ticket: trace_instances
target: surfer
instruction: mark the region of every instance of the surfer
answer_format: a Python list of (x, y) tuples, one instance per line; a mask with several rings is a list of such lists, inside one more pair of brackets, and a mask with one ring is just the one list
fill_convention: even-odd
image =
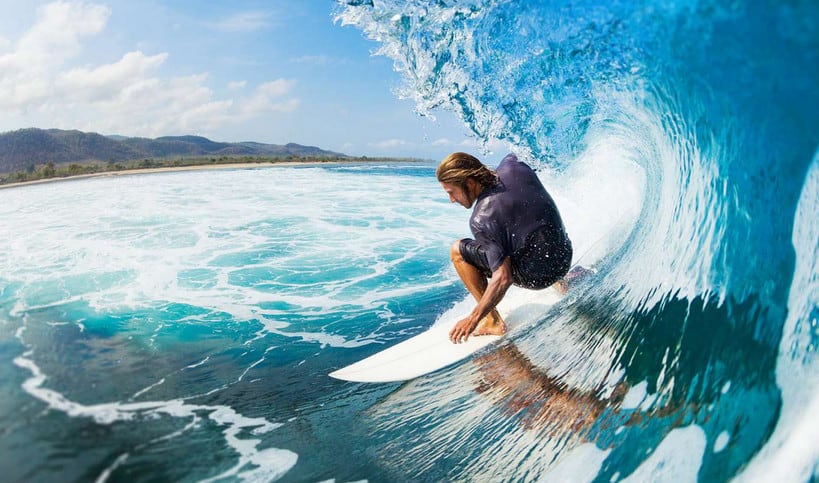
[(450, 254), (455, 269), (468, 290), (478, 302), (470, 314), (455, 325), (448, 336), (455, 343), (465, 342), (470, 335), (500, 335), (506, 332), (506, 326), (496, 307), (512, 284), (530, 289), (542, 289), (561, 281), (569, 269), (572, 257), (572, 245), (566, 233), (557, 207), (533, 170), (513, 154), (506, 155), (494, 172), (472, 155), (458, 152), (449, 155), (438, 166), (436, 176), (452, 203), (456, 202), (468, 209), (474, 207), (469, 223), (474, 239), (461, 239), (452, 245)]

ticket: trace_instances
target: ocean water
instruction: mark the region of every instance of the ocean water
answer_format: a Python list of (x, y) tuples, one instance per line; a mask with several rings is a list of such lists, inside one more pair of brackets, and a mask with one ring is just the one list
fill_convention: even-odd
[[(0, 243), (0, 386), (4, 395), (0, 407), (0, 464), (8, 481), (241, 481), (404, 480), (409, 471), (384, 459), (399, 438), (412, 437), (414, 432), (380, 427), (398, 422), (388, 412), (430, 402), (427, 396), (409, 396), (435, 380), (433, 394), (457, 390), (467, 397), (476, 390), (471, 362), (411, 384), (362, 385), (333, 380), (326, 374), (472, 308), (448, 258), (449, 244), (466, 233), (469, 212), (450, 202), (434, 178), (435, 163), (307, 166), (220, 170), (93, 178), (0, 190), (5, 235)], [(612, 210), (605, 202), (613, 193), (587, 183), (552, 191), (573, 221), (566, 224), (583, 237), (574, 242), (590, 261), (598, 260), (629, 232), (639, 210), (640, 191), (634, 190), (628, 204)], [(610, 172), (639, 186), (641, 172), (624, 163)], [(572, 188), (598, 192), (581, 206)], [(578, 216), (595, 201), (594, 217)], [(554, 304), (555, 292), (544, 291), (542, 299)], [(544, 314), (532, 313), (528, 321), (537, 322)], [(511, 290), (509, 300), (526, 294)]]
[[(404, 84), (398, 94), (413, 99), (422, 115), (451, 109), (480, 140), (500, 139), (535, 167), (561, 209), (579, 263), (597, 271), (556, 303), (549, 289), (542, 293), (549, 306), (527, 316), (528, 325), (473, 358), (408, 383), (358, 384), (332, 380), (326, 374), (470, 309), (471, 302), (448, 262), (449, 244), (467, 233), (468, 211), (449, 203), (434, 178), (434, 164), (345, 165), (185, 172), (88, 179), (0, 190), (0, 466), (7, 481), (812, 481), (819, 465), (819, 161), (819, 6), (813, 2), (656, 2), (364, 1), (336, 4), (333, 15), (377, 41), (378, 54), (391, 57)], [(506, 153), (481, 154), (493, 165)], [(529, 298), (512, 290), (511, 303)]]

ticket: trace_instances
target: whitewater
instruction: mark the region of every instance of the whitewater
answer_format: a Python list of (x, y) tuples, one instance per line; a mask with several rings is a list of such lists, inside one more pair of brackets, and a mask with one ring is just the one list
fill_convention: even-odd
[[(472, 307), (447, 258), (451, 242), (468, 234), (468, 211), (450, 203), (434, 178), (435, 162), (230, 169), (86, 179), (0, 190), (0, 467), (8, 481), (65, 480), (100, 481), (811, 481), (818, 474), (819, 338), (819, 7), (810, 2), (528, 2), (473, 0), (432, 2), (351, 0), (337, 3), (332, 15), (374, 41), (376, 54), (391, 57), (402, 83), (397, 95), (411, 99), (422, 116), (450, 110), (486, 145), (498, 140), (535, 167), (560, 209), (578, 261), (596, 273), (549, 307), (528, 315), (528, 326), (471, 359), (405, 384), (355, 384), (332, 380), (327, 374)], [(507, 153), (481, 152), (478, 156), (493, 166)], [(511, 302), (531, 300), (512, 290)]]

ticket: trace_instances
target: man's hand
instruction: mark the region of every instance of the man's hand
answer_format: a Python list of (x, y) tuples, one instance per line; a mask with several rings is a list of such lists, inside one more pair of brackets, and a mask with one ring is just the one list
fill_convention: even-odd
[(469, 316), (459, 321), (450, 332), (450, 338), (453, 343), (467, 342), (468, 338), (475, 330), (481, 320), (492, 312), (504, 296), (507, 290), (512, 284), (512, 277), (511, 262), (508, 256), (499, 268), (494, 271), (485, 290), (482, 294), (478, 303)]
[(479, 321), (470, 316), (459, 321), (450, 332), (449, 336), (453, 343), (457, 343), (466, 342), (478, 324)]

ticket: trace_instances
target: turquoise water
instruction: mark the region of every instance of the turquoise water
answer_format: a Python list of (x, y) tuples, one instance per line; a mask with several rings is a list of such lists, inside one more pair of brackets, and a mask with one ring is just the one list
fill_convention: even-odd
[[(819, 3), (799, 1), (695, 1), (573, 2), (488, 0), (427, 2), (419, 0), (349, 1), (339, 1), (337, 20), (360, 29), (394, 65), (403, 82), (400, 94), (415, 101), (419, 113), (454, 112), (479, 141), (502, 141), (545, 172), (564, 173), (557, 186), (578, 186), (593, 181), (614, 189), (605, 207), (628, 205), (632, 190), (639, 192), (639, 214), (624, 224), (630, 227), (625, 243), (614, 243), (599, 267), (598, 282), (558, 315), (545, 313), (542, 325), (513, 341), (523, 356), (508, 353), (523, 364), (498, 373), (498, 382), (485, 392), (511, 407), (503, 416), (414, 431), (416, 442), (434, 441), (401, 468), (412, 474), (468, 478), (671, 481), (806, 481), (815, 479), (819, 465), (818, 420), (819, 398), (819, 217)], [(446, 407), (446, 397), (425, 402), (413, 427), (436, 420), (429, 415)], [(576, 344), (571, 356), (554, 357), (551, 342), (571, 336)], [(391, 428), (407, 422), (398, 406), (383, 419)], [(611, 170), (630, 163), (642, 173), (639, 181)], [(576, 191), (569, 199), (581, 202), (598, 188)], [(600, 203), (575, 215), (582, 219), (600, 212)], [(571, 362), (554, 372), (556, 359)], [(583, 172), (577, 185), (572, 173)], [(457, 458), (445, 453), (455, 447)]]
[[(407, 479), (412, 458), (394, 459), (386, 455), (402, 448), (401, 439), (418, 437), (404, 427), (390, 428), (402, 420), (423, 434), (464, 409), (438, 408), (433, 421), (417, 425), (408, 418), (430, 416), (423, 411), (393, 416), (420, 403), (435, 408), (457, 394), (464, 406), (477, 395), (472, 365), (458, 366), (413, 384), (356, 385), (331, 379), (325, 374), (417, 333), (439, 320), (472, 308), (448, 260), (449, 244), (467, 233), (468, 211), (450, 203), (434, 177), (434, 164), (267, 168), (140, 175), (59, 182), (0, 191), (7, 234), (0, 249), (3, 289), (0, 298), (0, 368), (3, 396), (0, 417), (3, 433), (0, 463), (11, 480), (210, 480), (293, 481)], [(639, 205), (636, 190), (629, 209), (612, 212), (603, 187), (591, 188), (578, 172), (576, 188), (555, 185), (553, 193), (572, 220), (566, 223), (577, 235), (575, 244), (588, 260), (599, 260), (627, 232)], [(618, 174), (639, 184), (639, 172), (623, 165)], [(573, 189), (596, 191), (583, 204)], [(433, 474), (441, 476), (449, 471), (447, 463), (438, 463)], [(578, 216), (591, 207), (597, 216)], [(430, 383), (436, 388), (413, 394)]]
[[(3, 268), (0, 319), (3, 445), (0, 462), (9, 481), (96, 478), (191, 480), (218, 477), (264, 480), (291, 472), (296, 480), (353, 474), (357, 464), (328, 464), (346, 444), (345, 426), (356, 424), (346, 416), (349, 392), (364, 397), (383, 388), (356, 390), (326, 377), (328, 371), (423, 329), (462, 294), (448, 269), (447, 247), (465, 221), (464, 214), (450, 209), (426, 166), (285, 168), (135, 176), (65, 182), (0, 191), (5, 232), (0, 263)], [(327, 428), (314, 426), (324, 419), (339, 419), (338, 427), (323, 436)]]
[[(1, 190), (0, 201), (0, 467), (10, 481), (92, 480), (97, 481), (360, 481), (809, 481), (817, 476), (819, 389), (819, 152), (819, 14), (813, 2), (578, 2), (426, 1), (340, 1), (338, 18), (363, 30), (394, 63), (419, 111), (452, 110), (481, 141), (501, 140), (534, 165), (562, 211), (578, 259), (597, 273), (562, 300), (535, 314), (502, 344), (442, 371), (402, 384), (366, 385), (331, 380), (326, 374), (469, 309), (471, 302), (448, 263), (449, 244), (467, 233), (468, 211), (449, 203), (434, 178), (434, 165), (334, 166), (193, 172), (92, 179)], [(483, 158), (493, 165), (506, 153), (487, 153)]]

